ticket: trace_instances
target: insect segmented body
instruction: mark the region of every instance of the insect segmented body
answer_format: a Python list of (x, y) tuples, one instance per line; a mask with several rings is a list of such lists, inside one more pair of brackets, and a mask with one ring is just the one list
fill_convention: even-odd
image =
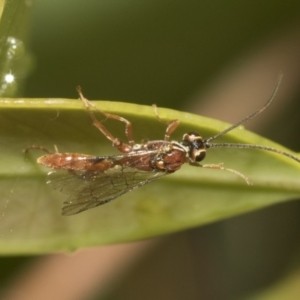
[[(299, 158), (289, 153), (273, 148), (259, 145), (228, 143), (212, 143), (211, 141), (223, 135), (258, 115), (270, 105), (277, 91), (280, 81), (279, 80), (271, 97), (263, 107), (247, 117), (214, 136), (204, 139), (196, 132), (185, 133), (181, 141), (170, 141), (170, 136), (180, 124), (179, 120), (163, 121), (158, 115), (156, 106), (153, 106), (155, 115), (158, 120), (167, 124), (164, 139), (145, 142), (140, 144), (134, 143), (132, 126), (129, 121), (120, 116), (107, 113), (96, 107), (83, 96), (79, 86), (78, 93), (94, 124), (121, 154), (112, 156), (95, 156), (77, 153), (51, 153), (43, 147), (37, 147), (33, 146), (26, 149), (37, 148), (44, 150), (47, 154), (38, 158), (37, 162), (52, 169), (48, 175), (47, 183), (69, 195), (68, 199), (64, 203), (62, 215), (73, 215), (106, 203), (126, 193), (164, 176), (175, 172), (185, 163), (199, 167), (224, 170), (234, 173), (245, 180), (247, 184), (252, 184), (245, 175), (235, 170), (226, 168), (221, 164), (199, 164), (205, 157), (207, 148), (218, 147), (228, 147), (257, 149), (275, 152), (300, 162)], [(108, 119), (113, 119), (125, 123), (125, 132), (128, 144), (113, 136), (95, 116), (93, 111), (98, 111)]]

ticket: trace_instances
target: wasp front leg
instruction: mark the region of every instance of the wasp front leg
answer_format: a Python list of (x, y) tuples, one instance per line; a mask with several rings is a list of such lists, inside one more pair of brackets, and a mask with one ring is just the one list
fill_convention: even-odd
[(204, 164), (202, 165), (196, 162), (191, 162), (190, 165), (205, 168), (212, 169), (223, 170), (228, 171), (237, 175), (243, 179), (248, 185), (252, 185), (252, 182), (243, 174), (236, 170), (228, 168), (225, 168), (223, 165), (223, 163), (217, 164)]

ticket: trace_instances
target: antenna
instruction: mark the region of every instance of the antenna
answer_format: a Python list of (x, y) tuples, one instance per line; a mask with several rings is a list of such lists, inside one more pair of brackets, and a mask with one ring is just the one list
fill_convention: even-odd
[(208, 142), (219, 137), (224, 135), (228, 132), (234, 129), (240, 125), (245, 123), (254, 118), (265, 110), (271, 103), (274, 99), (277, 93), (277, 92), (282, 80), (283, 74), (280, 74), (273, 92), (271, 96), (264, 106), (253, 113), (249, 115), (245, 118), (239, 121), (223, 131), (211, 137), (206, 139), (205, 141)]
[(244, 148), (253, 149), (264, 150), (281, 154), (290, 158), (300, 163), (300, 158), (297, 157), (287, 152), (274, 148), (266, 146), (249, 144), (231, 143), (208, 143), (206, 144), (207, 148), (219, 147), (232, 148)]
[(280, 75), (277, 82), (273, 92), (271, 96), (262, 108), (259, 109), (245, 118), (241, 120), (229, 127), (223, 131), (213, 136), (203, 140), (204, 142), (205, 148), (221, 147), (230, 148), (240, 148), (255, 149), (268, 151), (277, 153), (288, 157), (300, 163), (300, 158), (297, 157), (291, 154), (281, 150), (274, 148), (266, 146), (258, 145), (234, 143), (210, 143), (210, 141), (215, 139), (226, 134), (228, 132), (234, 129), (240, 125), (245, 123), (254, 118), (265, 110), (271, 103), (274, 99), (277, 93), (279, 87), (281, 83), (283, 75), (281, 73)]

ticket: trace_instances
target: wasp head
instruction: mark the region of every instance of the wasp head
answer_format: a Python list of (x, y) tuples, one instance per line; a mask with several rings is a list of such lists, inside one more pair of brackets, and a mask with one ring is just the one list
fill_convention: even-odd
[(183, 141), (188, 148), (189, 150), (189, 157), (192, 162), (198, 162), (202, 161), (205, 157), (206, 153), (206, 145), (201, 136), (196, 132), (190, 132), (183, 135)]

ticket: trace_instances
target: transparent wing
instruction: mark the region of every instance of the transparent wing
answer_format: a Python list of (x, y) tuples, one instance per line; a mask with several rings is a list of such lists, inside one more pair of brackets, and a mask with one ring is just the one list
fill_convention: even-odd
[(48, 173), (48, 178), (47, 183), (53, 187), (69, 195), (68, 199), (64, 202), (64, 206), (62, 212), (63, 215), (73, 215), (106, 203), (122, 195), (146, 184), (169, 173), (166, 172), (156, 172), (142, 171), (132, 167), (116, 165), (116, 166), (105, 171), (105, 172), (81, 170), (55, 170)]

